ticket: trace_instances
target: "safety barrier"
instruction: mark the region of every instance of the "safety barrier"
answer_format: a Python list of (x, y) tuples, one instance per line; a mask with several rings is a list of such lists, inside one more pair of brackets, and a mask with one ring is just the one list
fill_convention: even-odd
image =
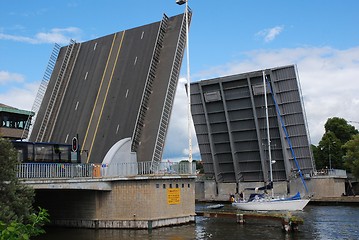
[(318, 171), (317, 171), (315, 175), (322, 176), (332, 176), (346, 178), (347, 176), (346, 170), (340, 169), (330, 169), (324, 168), (326, 169), (322, 169)]
[(26, 163), (22, 164), (19, 164), (18, 167), (17, 177), (21, 179), (36, 178), (70, 178), (93, 177), (94, 165), (92, 164), (71, 164), (49, 163)]
[(101, 164), (81, 164), (59, 163), (27, 163), (19, 164), (17, 170), (17, 177), (20, 179), (37, 179), (66, 178), (86, 178), (109, 177), (126, 177), (142, 175), (177, 175), (186, 174), (195, 175), (196, 167), (195, 163), (190, 164), (189, 162), (162, 162), (154, 167), (153, 162), (140, 162), (138, 163), (120, 163), (107, 165), (107, 164), (99, 165)]

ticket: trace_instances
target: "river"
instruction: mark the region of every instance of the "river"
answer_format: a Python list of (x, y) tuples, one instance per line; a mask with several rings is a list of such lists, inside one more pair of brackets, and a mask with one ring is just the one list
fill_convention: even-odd
[[(304, 219), (304, 224), (299, 226), (299, 231), (294, 233), (286, 233), (282, 231), (280, 223), (276, 221), (264, 220), (249, 220), (243, 225), (236, 223), (235, 219), (196, 217), (196, 222), (192, 224), (154, 229), (152, 231), (142, 230), (100, 229), (101, 230), (85, 229), (59, 228), (46, 228), (47, 233), (34, 239), (39, 240), (70, 240), (74, 239), (79, 240), (132, 240), (136, 239), (147, 240), (187, 240), (194, 239), (198, 240), (221, 239), (235, 239), (268, 240), (277, 239), (294, 240), (311, 239), (320, 240), (343, 239), (351, 240), (359, 239), (359, 206), (320, 206), (308, 205), (303, 212), (297, 212), (294, 214)], [(195, 209), (200, 210), (207, 209), (205, 204), (197, 204)], [(226, 205), (221, 211), (234, 211), (230, 205)]]

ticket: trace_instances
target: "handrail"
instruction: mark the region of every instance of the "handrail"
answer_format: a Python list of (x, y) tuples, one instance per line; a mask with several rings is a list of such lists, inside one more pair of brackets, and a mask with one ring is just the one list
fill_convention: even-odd
[[(54, 47), (49, 60), (44, 74), (35, 99), (32, 107), (32, 111), (36, 114), (31, 119), (31, 115), (29, 115), (24, 129), (22, 134), (21, 139), (29, 138), (30, 135), (33, 127), (33, 124), (31, 124), (31, 120), (34, 123), (41, 105), (44, 96), (54, 68), (56, 63), (56, 60), (59, 54), (61, 46), (60, 45), (55, 43)], [(26, 131), (28, 131), (27, 135)]]
[(56, 163), (22, 163), (17, 166), (17, 177), (24, 180), (29, 179), (63, 179), (86, 178), (117, 177), (145, 176), (146, 175), (193, 175), (195, 172), (195, 163), (190, 164), (189, 162), (162, 162), (157, 165), (155, 169), (154, 169), (151, 161), (147, 162), (129, 163), (103, 164), (92, 164)]
[(51, 118), (53, 118), (52, 114), (54, 106), (57, 100), (58, 94), (60, 90), (64, 76), (66, 73), (67, 68), (69, 64), (72, 53), (76, 43), (75, 41), (71, 39), (66, 51), (65, 55), (63, 59), (59, 73), (56, 79), (55, 84), (52, 90), (49, 101), (48, 101), (41, 124), (39, 126), (39, 130), (36, 137), (36, 141), (39, 142), (44, 142), (44, 135), (46, 135), (46, 133), (48, 125), (51, 125)]

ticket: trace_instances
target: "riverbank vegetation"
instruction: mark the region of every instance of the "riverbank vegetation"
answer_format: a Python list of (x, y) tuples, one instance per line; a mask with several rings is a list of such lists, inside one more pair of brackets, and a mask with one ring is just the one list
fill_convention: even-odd
[(334, 117), (328, 119), (324, 126), (325, 132), (322, 137), (317, 146), (313, 145), (312, 146), (313, 153), (317, 170), (326, 169), (344, 169), (353, 174), (354, 177), (359, 178), (359, 131), (346, 120), (342, 118)]
[(28, 239), (32, 236), (38, 235), (44, 232), (42, 226), (48, 221), (48, 214), (46, 210), (40, 208), (39, 211), (35, 211), (32, 205), (34, 201), (34, 190), (20, 183), (16, 175), (18, 161), (17, 158), (17, 152), (13, 147), (10, 141), (0, 138), (0, 216), (0, 240), (5, 239), (9, 240), (16, 239)]

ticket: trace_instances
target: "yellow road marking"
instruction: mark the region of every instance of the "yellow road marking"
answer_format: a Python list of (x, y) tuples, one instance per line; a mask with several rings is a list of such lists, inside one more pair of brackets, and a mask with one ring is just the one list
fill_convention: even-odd
[[(101, 81), (100, 85), (96, 98), (94, 106), (92, 110), (91, 116), (90, 119), (86, 132), (82, 146), (81, 151), (81, 153), (84, 149), (88, 134), (91, 124), (95, 110), (97, 103), (101, 90), (103, 83), (105, 75), (111, 55), (115, 41), (116, 37), (117, 34), (115, 32), (112, 43), (108, 57), (106, 64)], [(89, 157), (87, 160), (87, 164), (89, 159)]]
[(99, 124), (101, 120), (104, 107), (106, 102), (109, 89), (112, 81), (115, 68), (116, 68), (117, 62), (121, 48), (122, 48), (122, 43), (124, 38), (125, 32), (125, 30), (122, 35), (118, 51), (116, 56), (115, 63), (112, 70), (109, 83), (107, 87), (105, 96), (101, 109), (99, 119), (97, 123), (94, 135), (90, 148), (88, 156), (88, 158), (87, 162), (90, 158), (91, 154), (93, 145), (97, 134), (97, 129), (98, 131)]

